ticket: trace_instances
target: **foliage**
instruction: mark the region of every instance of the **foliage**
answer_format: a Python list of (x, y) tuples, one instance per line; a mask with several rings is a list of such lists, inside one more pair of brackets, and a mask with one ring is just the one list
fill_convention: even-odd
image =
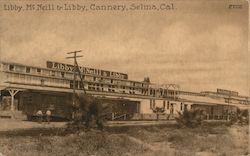
[(77, 125), (81, 126), (81, 123), (85, 123), (86, 128), (90, 128), (94, 120), (95, 122), (99, 129), (103, 129), (103, 123), (108, 113), (109, 115), (111, 111), (110, 105), (106, 103), (102, 103), (100, 99), (91, 95), (81, 94), (77, 94), (76, 99), (77, 110), (75, 111), (74, 111), (76, 115), (74, 119), (75, 126), (77, 129)]
[[(17, 130), (14, 134), (19, 136), (8, 137), (2, 136), (0, 138), (0, 153), (7, 156), (68, 156), (66, 155), (75, 156), (130, 156), (134, 155), (141, 156), (143, 155), (148, 156), (173, 156), (171, 155), (180, 156), (209, 155), (227, 156), (248, 155), (248, 126), (234, 126), (228, 127), (221, 125), (211, 125), (209, 121), (207, 125), (203, 124), (196, 128), (188, 128), (176, 129), (175, 127), (163, 126), (124, 127), (110, 131), (101, 132), (97, 131), (82, 132), (77, 134), (57, 135), (44, 134), (39, 136), (33, 134), (30, 136), (22, 136)], [(52, 129), (50, 133), (54, 133), (54, 129)]]
[(176, 121), (179, 127), (186, 127), (193, 128), (199, 125), (201, 125), (202, 122), (204, 117), (203, 112), (203, 110), (196, 109), (194, 110), (184, 110), (183, 113), (179, 112), (178, 113), (179, 116), (175, 118)]
[(156, 113), (164, 113), (165, 112), (165, 108), (163, 107), (155, 107), (157, 108), (153, 109), (153, 112)]
[(241, 125), (245, 125), (249, 124), (249, 113), (248, 109), (244, 109), (244, 110), (237, 109), (237, 113), (235, 113), (231, 114), (229, 125), (237, 124)]
[(71, 134), (64, 136), (46, 136), (24, 137), (21, 136), (16, 138), (0, 138), (0, 150), (3, 155), (14, 156), (69, 156), (67, 155), (74, 156), (92, 156), (90, 155), (97, 156), (126, 156), (127, 153), (131, 155), (136, 155), (137, 153), (141, 153), (148, 149), (147, 147), (143, 147), (138, 143), (131, 139), (127, 135), (121, 134), (114, 134), (102, 133), (93, 131), (87, 132), (89, 133), (82, 132), (78, 134)]

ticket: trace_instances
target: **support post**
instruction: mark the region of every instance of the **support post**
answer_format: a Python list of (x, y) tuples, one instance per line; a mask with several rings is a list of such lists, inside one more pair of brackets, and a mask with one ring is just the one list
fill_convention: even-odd
[(115, 116), (113, 112), (112, 112), (111, 116), (112, 114), (112, 119), (111, 120), (113, 121), (115, 117), (113, 116)]
[(11, 96), (11, 111), (14, 111), (14, 96), (20, 91), (18, 90), (14, 90), (10, 89), (8, 90)]

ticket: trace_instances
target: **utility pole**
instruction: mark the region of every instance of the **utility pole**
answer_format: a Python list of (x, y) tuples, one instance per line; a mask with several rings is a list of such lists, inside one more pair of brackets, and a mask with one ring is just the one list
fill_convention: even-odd
[(227, 121), (229, 121), (229, 109), (230, 97), (231, 97), (229, 93), (228, 97), (228, 101), (227, 114)]
[[(75, 108), (75, 101), (76, 87), (76, 71), (78, 70), (77, 67), (78, 69), (77, 64), (77, 58), (82, 57), (84, 56), (80, 55), (77, 55), (77, 53), (79, 53), (83, 50), (79, 50), (77, 51), (67, 52), (67, 54), (73, 54), (73, 56), (67, 57), (65, 58), (70, 59), (74, 59), (74, 68), (73, 72), (74, 76), (73, 83), (73, 108)], [(74, 119), (74, 114), (73, 117)]]

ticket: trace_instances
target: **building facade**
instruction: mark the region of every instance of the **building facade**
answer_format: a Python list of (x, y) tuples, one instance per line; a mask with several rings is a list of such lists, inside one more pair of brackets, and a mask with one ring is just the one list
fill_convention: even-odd
[[(232, 92), (225, 90), (217, 90), (217, 92), (209, 92), (209, 91), (198, 93), (183, 91), (181, 91), (179, 86), (174, 84), (162, 85), (153, 84), (146, 80), (140, 81), (129, 80), (128, 74), (123, 73), (103, 70), (83, 67), (79, 67), (83, 81), (83, 84), (78, 74), (77, 73), (75, 84), (76, 92), (83, 92), (83, 88), (90, 94), (110, 102), (117, 106), (120, 105), (121, 109), (135, 109), (132, 111), (134, 119), (154, 119), (156, 116), (156, 109), (161, 108), (163, 111), (160, 117), (165, 119), (169, 117), (169, 115), (173, 116), (187, 109), (191, 109), (193, 104), (210, 105), (230, 105), (248, 109), (249, 103), (249, 97), (239, 96), (237, 92)], [(28, 108), (39, 109), (37, 108), (33, 108), (35, 104), (40, 109), (45, 109), (49, 107), (54, 107), (55, 111), (60, 108), (62, 109), (67, 106), (68, 111), (72, 102), (71, 96), (74, 85), (74, 66), (67, 64), (50, 61), (46, 61), (46, 67), (38, 67), (15, 63), (7, 62), (0, 62), (0, 79), (1, 101), (1, 106), (2, 110), (9, 108), (12, 111), (18, 110), (20, 111), (24, 111)], [(11, 106), (4, 106), (7, 98)], [(126, 115), (126, 110), (122, 112)], [(43, 99), (49, 99), (47, 101)], [(62, 104), (66, 102), (68, 104)]]

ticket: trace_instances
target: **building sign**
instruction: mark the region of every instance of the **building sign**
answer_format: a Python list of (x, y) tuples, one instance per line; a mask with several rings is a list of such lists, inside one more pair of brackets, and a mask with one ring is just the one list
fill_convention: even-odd
[(221, 89), (217, 89), (217, 93), (221, 94), (228, 95), (238, 96), (238, 92), (227, 90)]
[[(84, 67), (80, 67), (79, 65), (79, 68), (81, 72), (81, 73), (85, 74), (89, 74), (95, 76), (93, 75), (107, 77), (111, 78), (124, 79), (128, 79), (128, 75), (123, 73), (108, 71), (97, 69), (90, 68)], [(47, 61), (47, 68), (50, 68), (60, 70), (72, 72), (74, 71), (74, 66), (72, 65), (60, 63), (55, 62)]]

